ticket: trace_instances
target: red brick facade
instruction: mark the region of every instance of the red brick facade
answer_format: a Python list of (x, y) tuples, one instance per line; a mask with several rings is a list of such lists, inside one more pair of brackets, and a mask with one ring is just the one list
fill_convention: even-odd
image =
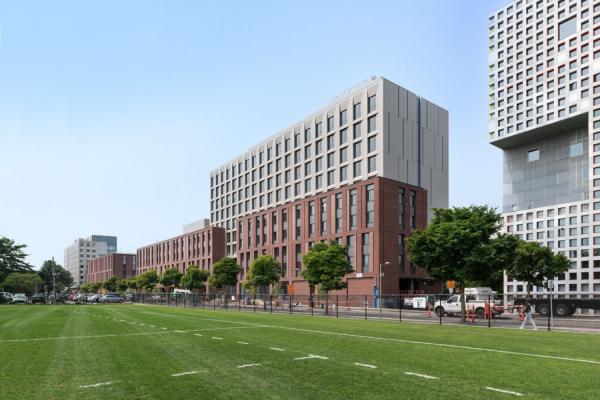
[(150, 245), (137, 249), (138, 267), (137, 265), (136, 275), (140, 275), (149, 270), (155, 269), (158, 275), (162, 275), (165, 270), (169, 268), (177, 268), (180, 272), (185, 273), (187, 267), (191, 265), (195, 265), (202, 269), (210, 270), (213, 263), (218, 261), (225, 256), (225, 229), (216, 227), (210, 227), (188, 233)]
[(113, 253), (108, 255), (102, 256), (88, 261), (87, 268), (86, 283), (103, 282), (114, 276), (120, 279), (126, 279), (134, 276), (134, 274), (136, 267), (136, 255), (134, 254)]
[[(345, 245), (349, 245), (349, 253), (355, 272), (347, 276), (348, 288), (343, 294), (372, 294), (381, 263), (390, 262), (383, 269), (383, 294), (388, 295), (419, 291), (435, 291), (434, 283), (428, 279), (424, 270), (414, 266), (407, 260), (406, 241), (412, 230), (425, 227), (427, 219), (426, 193), (423, 189), (380, 177), (372, 178), (334, 190), (242, 217), (237, 222), (238, 261), (243, 270), (239, 281), (245, 280), (248, 269), (253, 259), (262, 254), (270, 254), (281, 263), (281, 282), (294, 284), (294, 294), (309, 294), (309, 287), (300, 275), (302, 256), (314, 242), (336, 240)], [(403, 214), (399, 213), (401, 200), (403, 204)]]

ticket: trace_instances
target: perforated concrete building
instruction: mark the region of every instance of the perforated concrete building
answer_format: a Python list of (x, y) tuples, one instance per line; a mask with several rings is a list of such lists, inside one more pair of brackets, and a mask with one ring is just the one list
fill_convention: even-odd
[[(503, 150), (503, 213), (506, 232), (518, 235), (524, 239), (538, 242), (568, 256), (571, 260), (571, 271), (555, 280), (555, 290), (561, 294), (585, 297), (600, 294), (600, 2), (588, 0), (515, 0), (489, 17), (489, 118), (489, 142)], [(523, 283), (505, 280), (505, 288), (508, 293), (525, 293)]]

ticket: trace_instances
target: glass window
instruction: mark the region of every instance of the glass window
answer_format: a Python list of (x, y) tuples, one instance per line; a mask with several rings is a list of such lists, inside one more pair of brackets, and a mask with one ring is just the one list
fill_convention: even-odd
[(357, 191), (356, 189), (352, 189), (349, 193), (349, 214), (350, 218), (349, 223), (349, 228), (352, 230), (356, 229), (357, 225)]
[(540, 156), (540, 150), (538, 149), (528, 150), (528, 161), (531, 162), (539, 160)]
[(320, 234), (323, 235), (327, 234), (327, 199), (328, 198), (324, 197), (320, 199), (320, 208), (321, 212), (320, 223)]
[(328, 117), (327, 118), (327, 132), (331, 132), (335, 127), (334, 121), (334, 117), (332, 116)]
[(361, 155), (361, 143), (363, 143), (359, 141), (359, 142), (354, 143), (353, 147), (354, 157), (355, 158), (360, 157)]
[(368, 153), (370, 153), (376, 151), (376, 140), (377, 136), (373, 136), (368, 138)]
[(343, 228), (343, 219), (342, 198), (342, 194), (338, 192), (335, 196), (335, 226), (336, 232), (341, 232)]
[(363, 233), (362, 236), (362, 271), (365, 272), (370, 272), (370, 234), (368, 233)]
[(347, 110), (344, 110), (340, 111), (340, 126), (346, 124), (347, 120)]
[(368, 113), (370, 113), (376, 110), (376, 96), (374, 95), (369, 97), (368, 98)]
[(317, 138), (322, 136), (322, 124), (321, 122), (317, 122), (315, 126), (315, 131), (316, 131), (315, 135)]
[(355, 264), (356, 244), (356, 240), (354, 235), (352, 235), (347, 237), (348, 256), (349, 260), (349, 261), (353, 268), (355, 269)]
[(559, 40), (562, 40), (576, 33), (577, 28), (577, 24), (576, 19), (574, 16), (560, 23), (559, 24)]
[(399, 225), (401, 229), (404, 228), (404, 218), (405, 214), (404, 210), (405, 206), (405, 198), (404, 200), (405, 194), (405, 189), (403, 188), (399, 188), (398, 205), (399, 203)]
[(353, 125), (353, 139), (357, 139), (361, 137), (361, 125), (360, 123)]
[(371, 173), (376, 171), (376, 156), (372, 156), (368, 158), (368, 173)]
[(354, 118), (355, 120), (361, 117), (361, 102), (354, 104), (353, 108), (353, 112)]
[(416, 228), (416, 192), (410, 190), (409, 195), (409, 222), (410, 228)]
[(377, 116), (373, 116), (368, 118), (368, 133), (370, 133), (376, 130), (376, 120)]
[(366, 219), (368, 228), (374, 225), (375, 218), (374, 195), (374, 187), (371, 183), (371, 185), (367, 185), (366, 190)]
[(360, 176), (361, 174), (361, 161), (355, 161), (353, 165), (353, 171), (354, 175), (353, 175), (355, 178)]
[(347, 172), (347, 166), (344, 166), (340, 168), (340, 181), (342, 182), (347, 180), (348, 179)]

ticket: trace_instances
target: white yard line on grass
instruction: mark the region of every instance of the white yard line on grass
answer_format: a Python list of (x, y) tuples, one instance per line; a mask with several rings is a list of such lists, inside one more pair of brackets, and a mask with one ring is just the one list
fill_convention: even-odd
[(239, 368), (246, 368), (251, 367), (258, 366), (262, 365), (259, 363), (256, 363), (252, 364), (246, 364), (238, 366), (236, 367)]
[(302, 357), (294, 358), (294, 360), (299, 360), (316, 359), (321, 359), (326, 360), (329, 358), (322, 356), (309, 354), (308, 356)]
[(223, 340), (223, 338), (219, 337), (214, 337), (213, 335), (212, 339), (217, 340)]
[(201, 372), (207, 372), (205, 371), (190, 371), (186, 372), (183, 372), (170, 375), (173, 377), (183, 376), (188, 375), (197, 374)]
[(244, 345), (248, 345), (248, 343), (246, 342), (239, 341), (236, 343)]
[(203, 335), (198, 333), (194, 333), (195, 337), (196, 336), (202, 337)]
[(378, 368), (376, 367), (378, 366), (366, 364), (360, 363), (355, 362), (354, 365), (358, 366), (363, 367), (374, 369)]
[(111, 381), (107, 382), (103, 382), (94, 384), (86, 385), (80, 385), (80, 388), (92, 388), (97, 387), (110, 385), (114, 383), (116, 383), (116, 381)]
[(284, 349), (275, 347), (271, 347), (268, 349), (275, 351), (283, 352), (286, 350)]
[(423, 374), (411, 372), (406, 372), (403, 374), (407, 375), (419, 377), (427, 379), (440, 379), (437, 377)]
[(496, 388), (490, 387), (485, 387), (485, 389), (492, 391), (513, 395), (518, 397), (523, 396), (523, 394), (518, 392), (510, 391)]

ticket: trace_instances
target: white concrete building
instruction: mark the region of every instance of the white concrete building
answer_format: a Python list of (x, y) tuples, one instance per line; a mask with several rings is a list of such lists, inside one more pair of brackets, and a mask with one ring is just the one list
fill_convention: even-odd
[[(555, 280), (555, 291), (564, 296), (588, 297), (600, 294), (600, 95), (600, 2), (587, 0), (514, 0), (489, 17), (489, 139), (491, 144), (503, 150), (503, 209), (504, 229), (525, 239), (538, 242), (568, 256), (571, 261), (571, 270)], [(523, 294), (526, 288), (522, 283), (505, 280), (506, 293)]]
[(327, 106), (263, 141), (210, 173), (211, 224), (226, 228), (226, 255), (236, 255), (236, 218), (252, 213), (327, 191), (374, 176), (381, 176), (427, 189), (429, 209), (448, 207), (448, 111), (381, 77), (373, 77), (338, 96)]
[(69, 271), (74, 280), (74, 284), (78, 286), (86, 282), (87, 270), (87, 261), (105, 255), (117, 252), (117, 238), (113, 236), (93, 235), (87, 239), (81, 238), (76, 239), (73, 244), (64, 249), (64, 260), (63, 265), (65, 269)]

